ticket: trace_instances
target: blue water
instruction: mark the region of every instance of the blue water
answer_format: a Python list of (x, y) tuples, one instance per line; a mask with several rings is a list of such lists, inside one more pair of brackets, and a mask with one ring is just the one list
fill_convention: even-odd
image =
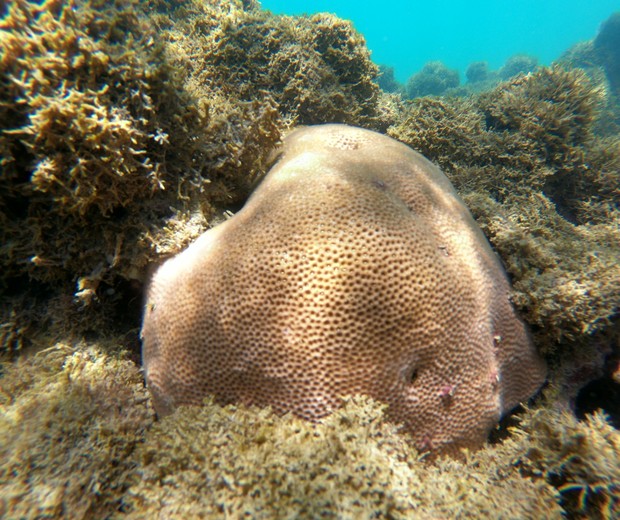
[(575, 43), (595, 37), (599, 26), (611, 13), (620, 9), (620, 0), (473, 0), (469, 1), (445, 0), (427, 0), (423, 2), (412, 0), (388, 0), (368, 2), (361, 0), (261, 0), (262, 7), (278, 14), (298, 14), (327, 11), (350, 20), (365, 37), (374, 62), (394, 66), (396, 78), (403, 82), (430, 60), (440, 60), (450, 68), (458, 69), (464, 82), (464, 73), (470, 63), (476, 61), (487, 61), (492, 69), (498, 69), (511, 56), (518, 53), (526, 53), (537, 57), (540, 64), (549, 64)]

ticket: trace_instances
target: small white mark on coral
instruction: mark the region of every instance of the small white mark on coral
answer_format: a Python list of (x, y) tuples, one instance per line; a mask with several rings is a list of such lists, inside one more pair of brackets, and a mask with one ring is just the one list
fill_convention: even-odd
[(443, 245), (439, 245), (438, 248), (445, 256), (450, 256), (450, 254), (448, 250), (447, 246)]

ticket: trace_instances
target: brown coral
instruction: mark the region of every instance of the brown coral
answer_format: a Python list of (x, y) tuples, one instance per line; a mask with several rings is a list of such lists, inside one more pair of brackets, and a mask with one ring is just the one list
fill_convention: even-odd
[(340, 395), (364, 393), (389, 404), (390, 417), (405, 424), (422, 450), (480, 445), (500, 416), (538, 389), (546, 372), (509, 300), (509, 286), (497, 258), (442, 172), (417, 153), (381, 134), (341, 125), (326, 125), (297, 130), (285, 140), (280, 159), (239, 214), (205, 234), (193, 246), (158, 269), (149, 288), (143, 327), (143, 353), (147, 381), (159, 413), (168, 413), (183, 403), (199, 404), (205, 395), (213, 393), (219, 401), (271, 405), (279, 412), (292, 411), (308, 419), (320, 419), (338, 405)]

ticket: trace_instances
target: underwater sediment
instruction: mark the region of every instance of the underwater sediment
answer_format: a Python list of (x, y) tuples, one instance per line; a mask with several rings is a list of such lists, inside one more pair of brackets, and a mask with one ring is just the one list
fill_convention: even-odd
[[(582, 387), (597, 381), (609, 392), (619, 384), (619, 220), (620, 150), (614, 109), (617, 97), (612, 56), (600, 55), (600, 65), (579, 68), (579, 48), (558, 65), (510, 79), (488, 92), (467, 98), (421, 98), (405, 103), (400, 96), (380, 92), (377, 71), (362, 38), (349, 23), (327, 14), (304, 17), (272, 16), (253, 1), (203, 2), (15, 1), (0, 6), (0, 335), (3, 364), (0, 379), (0, 516), (11, 518), (168, 517), (319, 517), (541, 517), (606, 518), (620, 515), (620, 442), (611, 405), (593, 413), (597, 402), (579, 406)], [(347, 398), (342, 408), (317, 425), (258, 409), (208, 403), (202, 408), (185, 408), (157, 422), (140, 373), (138, 332), (148, 266), (165, 260), (240, 206), (269, 166), (271, 153), (288, 130), (300, 124), (345, 123), (386, 133), (424, 154), (446, 172), (505, 264), (513, 285), (513, 299), (532, 329), (537, 347), (550, 364), (549, 384), (544, 393), (483, 449), (456, 459), (426, 460), (386, 418), (382, 405), (360, 397)], [(608, 49), (613, 23), (587, 50)]]

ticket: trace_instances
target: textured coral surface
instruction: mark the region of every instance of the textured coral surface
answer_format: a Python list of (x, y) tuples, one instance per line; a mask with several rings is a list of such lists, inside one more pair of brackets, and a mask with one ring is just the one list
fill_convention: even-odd
[(279, 413), (291, 411), (302, 417), (315, 420), (327, 415), (344, 395), (365, 394), (389, 404), (389, 416), (405, 425), (422, 451), (480, 445), (501, 415), (532, 395), (544, 381), (547, 371), (511, 304), (509, 284), (497, 257), (442, 172), (416, 152), (384, 135), (345, 125), (319, 125), (297, 130), (285, 138), (276, 163), (239, 214), (206, 233), (181, 254), (165, 263), (154, 275), (147, 294), (142, 338), (146, 379), (158, 413), (170, 413), (180, 404), (199, 404), (212, 393), (219, 402), (270, 405)]

